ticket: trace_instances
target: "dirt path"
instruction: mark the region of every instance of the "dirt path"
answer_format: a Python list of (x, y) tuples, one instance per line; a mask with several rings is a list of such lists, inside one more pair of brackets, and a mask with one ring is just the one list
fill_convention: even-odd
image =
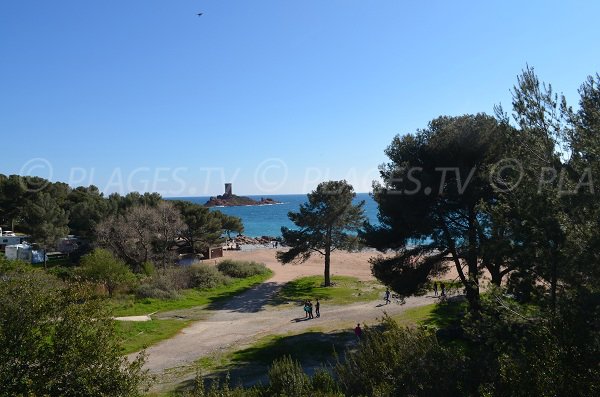
[[(404, 305), (394, 304), (382, 305), (380, 301), (337, 306), (328, 306), (326, 301), (322, 302), (320, 318), (305, 321), (302, 307), (292, 304), (282, 305), (275, 307), (267, 305), (271, 298), (285, 283), (301, 276), (321, 273), (322, 265), (318, 259), (306, 265), (283, 266), (274, 261), (274, 251), (265, 250), (258, 255), (250, 253), (238, 253), (227, 256), (239, 259), (253, 259), (257, 256), (274, 271), (274, 275), (270, 280), (227, 301), (217, 308), (209, 311), (207, 317), (188, 326), (173, 338), (163, 341), (147, 349), (148, 356), (145, 367), (152, 374), (159, 375), (168, 372), (177, 372), (194, 364), (196, 360), (218, 353), (247, 346), (264, 336), (274, 334), (297, 333), (316, 328), (326, 331), (353, 327), (357, 323), (373, 324), (386, 312), (391, 315), (397, 314), (409, 308), (433, 303), (435, 299), (428, 297), (415, 297), (407, 299)], [(371, 254), (346, 254), (335, 257), (333, 263), (338, 265), (339, 270), (336, 274), (352, 275), (364, 279), (371, 279), (368, 260)]]

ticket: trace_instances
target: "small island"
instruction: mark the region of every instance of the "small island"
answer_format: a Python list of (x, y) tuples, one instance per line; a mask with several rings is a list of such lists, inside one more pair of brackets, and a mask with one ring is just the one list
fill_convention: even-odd
[(237, 196), (232, 193), (232, 183), (225, 183), (225, 191), (223, 195), (219, 195), (215, 197), (211, 197), (205, 204), (205, 206), (210, 207), (238, 206), (253, 206), (264, 205), (281, 204), (281, 202), (275, 200), (270, 198), (262, 198), (259, 200), (255, 200), (251, 198), (244, 196)]

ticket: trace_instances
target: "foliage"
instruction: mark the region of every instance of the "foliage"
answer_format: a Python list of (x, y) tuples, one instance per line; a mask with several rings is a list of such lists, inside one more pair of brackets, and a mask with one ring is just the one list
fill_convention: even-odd
[(262, 274), (265, 274), (269, 272), (268, 268), (264, 264), (251, 261), (238, 261), (229, 259), (225, 259), (218, 263), (217, 267), (218, 271), (230, 277), (237, 278), (244, 278)]
[(112, 322), (102, 301), (93, 299), (91, 294), (80, 285), (65, 286), (56, 279), (41, 272), (10, 274), (0, 281), (0, 395), (22, 395), (103, 396), (107, 395), (122, 396), (139, 396), (139, 388), (143, 379), (142, 365), (144, 357), (139, 357), (131, 363), (121, 357)]
[(352, 186), (344, 180), (340, 181), (330, 181), (320, 183), (315, 190), (307, 195), (308, 202), (300, 205), (299, 212), (289, 212), (288, 217), (299, 229), (292, 230), (285, 227), (281, 228), (284, 244), (290, 247), (288, 251), (281, 251), (277, 253), (277, 259), (284, 264), (296, 261), (305, 261), (314, 253), (319, 253), (323, 255), (325, 264), (324, 273), (325, 286), (331, 286), (330, 273), (330, 261), (331, 253), (337, 249), (344, 249), (348, 250), (357, 248), (358, 244), (357, 236), (351, 233), (356, 232), (365, 219), (363, 211), (364, 201), (353, 206), (352, 200), (356, 197)]
[(433, 335), (425, 330), (412, 328), (401, 328), (387, 316), (383, 320), (381, 329), (366, 328), (364, 331), (365, 337), (356, 350), (347, 352), (343, 363), (338, 363), (336, 370), (340, 386), (345, 395), (352, 396), (368, 395), (387, 396), (409, 395), (418, 396), (442, 395), (447, 396), (461, 396), (460, 380), (464, 372), (464, 364), (459, 354), (451, 348), (441, 346)]
[(103, 221), (97, 227), (97, 238), (100, 245), (108, 249), (131, 266), (134, 271), (140, 271), (143, 264), (151, 261), (161, 264), (163, 268), (173, 260), (175, 240), (185, 227), (180, 215), (171, 203), (161, 201), (155, 207), (145, 206), (135, 206), (124, 210), (123, 215), (114, 215)]
[(12, 260), (6, 259), (5, 255), (0, 255), (0, 277), (4, 274), (11, 273), (16, 273), (16, 272), (20, 273), (32, 271), (33, 269), (32, 265), (28, 263), (21, 260)]
[(180, 211), (183, 221), (187, 227), (182, 230), (181, 236), (186, 242), (188, 247), (192, 253), (199, 253), (208, 248), (223, 241), (221, 237), (224, 231), (223, 220), (224, 219), (221, 213), (217, 211), (212, 211), (204, 206), (186, 201), (173, 201), (175, 207)]
[[(482, 253), (488, 240), (502, 240), (490, 222), (490, 214), (482, 209), (484, 204), (496, 203), (498, 198), (494, 184), (489, 180), (490, 168), (504, 157), (507, 142), (504, 131), (508, 127), (497, 122), (493, 117), (482, 114), (455, 117), (440, 117), (431, 121), (426, 129), (411, 134), (395, 137), (385, 153), (391, 161), (380, 168), (383, 184), (375, 183), (374, 188), (374, 199), (378, 203), (380, 226), (368, 225), (363, 236), (370, 246), (383, 250), (392, 248), (398, 250), (397, 256), (373, 259), (373, 274), (402, 295), (409, 295), (419, 291), (432, 278), (447, 271), (449, 266), (454, 266), (467, 290), (467, 295), (473, 308), (477, 307), (479, 296), (479, 267), (482, 262)], [(483, 258), (483, 266), (487, 265), (497, 276), (494, 281), (500, 283), (501, 268), (506, 267), (505, 259), (499, 255)]]
[(263, 396), (262, 391), (257, 388), (243, 388), (241, 387), (231, 388), (229, 384), (229, 376), (226, 377), (222, 384), (218, 379), (213, 379), (208, 386), (204, 379), (199, 372), (197, 372), (192, 390), (182, 393), (181, 396), (186, 397), (258, 397)]
[(269, 381), (269, 395), (275, 396), (296, 397), (309, 397), (311, 388), (310, 378), (304, 372), (300, 364), (289, 356), (285, 356), (274, 361), (268, 373)]
[(115, 258), (109, 251), (102, 249), (96, 249), (83, 257), (81, 261), (81, 273), (85, 279), (101, 284), (105, 287), (110, 297), (112, 297), (115, 290), (120, 286), (133, 282), (134, 277), (127, 265), (123, 262)]
[(220, 218), (221, 222), (221, 226), (227, 235), (230, 240), (231, 238), (231, 232), (235, 232), (239, 234), (242, 234), (244, 230), (244, 227), (242, 223), (241, 218), (227, 215), (216, 210), (215, 214)]

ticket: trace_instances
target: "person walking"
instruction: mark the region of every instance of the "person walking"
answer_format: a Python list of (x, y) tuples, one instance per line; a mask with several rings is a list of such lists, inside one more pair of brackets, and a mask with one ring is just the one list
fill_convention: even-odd
[(441, 295), (443, 297), (445, 297), (446, 296), (445, 285), (444, 283), (440, 283)]
[(308, 300), (304, 302), (305, 319), (309, 318), (309, 309)]
[(313, 313), (313, 305), (311, 301), (308, 301), (309, 309), (309, 319), (313, 319), (314, 318)]
[(390, 292), (389, 288), (386, 288), (385, 295), (385, 303), (386, 305), (390, 303), (391, 303), (390, 298)]
[(434, 296), (437, 296), (438, 294), (438, 289), (437, 282), (434, 282), (433, 285)]
[(316, 299), (315, 308), (315, 313), (317, 318), (321, 317), (320, 316), (320, 303), (318, 298)]
[(362, 336), (362, 330), (360, 326), (360, 323), (358, 323), (354, 330), (355, 336), (356, 336), (358, 340), (360, 340)]

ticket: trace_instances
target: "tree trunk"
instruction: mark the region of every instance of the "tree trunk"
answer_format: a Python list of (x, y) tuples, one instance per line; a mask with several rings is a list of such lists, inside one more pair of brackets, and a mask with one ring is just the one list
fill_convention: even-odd
[(331, 286), (330, 273), (330, 261), (331, 249), (329, 245), (328, 244), (325, 248), (325, 261), (324, 276), (325, 286), (327, 287)]
[(480, 298), (478, 280), (478, 266), (477, 239), (477, 235), (475, 214), (475, 210), (471, 207), (469, 210), (469, 219), (468, 240), (469, 242), (467, 259), (468, 271), (468, 283), (466, 287), (467, 297), (471, 311), (476, 315), (480, 312)]
[(552, 255), (551, 262), (552, 260), (551, 267), (551, 278), (550, 282), (551, 286), (550, 290), (551, 298), (551, 304), (552, 314), (554, 315), (556, 311), (556, 304), (557, 282), (557, 263), (556, 258)]
[(490, 273), (491, 277), (491, 283), (499, 287), (501, 286), (502, 274), (500, 270), (500, 266), (496, 264), (492, 264), (488, 267), (486, 267)]

